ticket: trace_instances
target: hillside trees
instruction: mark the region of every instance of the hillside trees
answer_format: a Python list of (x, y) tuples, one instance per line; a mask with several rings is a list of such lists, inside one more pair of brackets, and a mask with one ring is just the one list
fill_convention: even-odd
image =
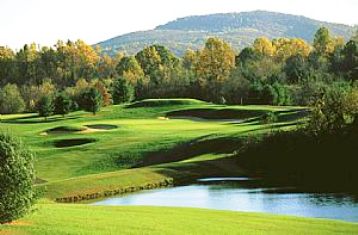
[[(353, 86), (358, 76), (358, 43), (354, 36), (345, 45), (342, 39), (332, 37), (326, 28), (321, 28), (316, 32), (313, 46), (299, 38), (279, 38), (271, 40), (265, 37), (257, 38), (251, 46), (244, 48), (237, 54), (228, 43), (218, 38), (208, 38), (203, 48), (196, 51), (189, 49), (182, 58), (178, 58), (168, 49), (160, 45), (153, 45), (145, 47), (134, 56), (120, 53), (111, 57), (106, 54), (102, 54), (99, 48), (90, 46), (80, 40), (63, 42), (59, 40), (54, 47), (39, 47), (34, 44), (26, 45), (16, 53), (7, 47), (0, 47), (0, 88), (9, 83), (16, 84), (26, 105), (26, 111), (36, 111), (36, 105), (42, 96), (51, 96), (63, 90), (72, 101), (72, 110), (77, 110), (84, 91), (94, 87), (101, 93), (103, 106), (110, 105), (112, 101), (112, 96), (117, 96), (116, 102), (124, 102), (117, 98), (124, 95), (113, 94), (119, 89), (111, 89), (116, 86), (128, 88), (128, 95), (134, 89), (135, 99), (180, 97), (197, 98), (219, 103), (223, 101), (236, 104), (292, 104), (307, 105), (314, 97), (318, 97), (326, 87), (345, 82)], [(126, 80), (121, 84), (117, 83), (117, 77)]]

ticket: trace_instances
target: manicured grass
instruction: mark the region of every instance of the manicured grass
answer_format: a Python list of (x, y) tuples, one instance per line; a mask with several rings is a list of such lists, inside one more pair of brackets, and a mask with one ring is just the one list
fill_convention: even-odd
[[(121, 105), (106, 107), (95, 116), (81, 111), (72, 113), (66, 117), (56, 116), (51, 117), (46, 120), (33, 114), (15, 115), (3, 115), (0, 129), (8, 130), (21, 137), (25, 143), (36, 153), (36, 166), (38, 182), (46, 182), (47, 191), (45, 195), (51, 198), (80, 195), (87, 191), (103, 193), (105, 190), (120, 189), (128, 186), (125, 175), (130, 171), (130, 183), (135, 187), (143, 185), (142, 171), (134, 169), (127, 171), (128, 168), (147, 166), (147, 180), (150, 184), (159, 180), (170, 178), (177, 180), (211, 174), (227, 174), (240, 174), (238, 166), (232, 161), (225, 159), (241, 145), (239, 140), (242, 136), (253, 135), (267, 131), (273, 128), (294, 128), (299, 115), (300, 107), (246, 106), (236, 106), (214, 105), (201, 101), (189, 99), (151, 99), (142, 101), (129, 105)], [(163, 118), (174, 112), (190, 112), (197, 109), (196, 114), (205, 118), (208, 113), (223, 115), (226, 119), (251, 118), (242, 123), (234, 121), (219, 120), (213, 121)], [(274, 124), (265, 124), (260, 121), (262, 114), (270, 111), (277, 112), (280, 118), (291, 114), (290, 118)], [(97, 180), (101, 173), (106, 180)], [(226, 162), (230, 163), (230, 167), (225, 167)], [(221, 156), (219, 160), (215, 160), (217, 156)]]
[[(95, 116), (91, 114), (82, 112), (75, 112), (64, 118), (57, 116), (52, 117), (47, 120), (29, 114), (4, 116), (3, 121), (0, 125), (2, 129), (8, 130), (21, 137), (26, 144), (36, 152), (36, 162), (37, 176), (43, 180), (51, 182), (91, 174), (95, 174), (114, 171), (140, 165), (148, 165), (147, 160), (155, 154), (174, 148), (184, 143), (188, 143), (205, 136), (218, 135), (227, 136), (238, 135), (270, 127), (257, 121), (242, 124), (222, 122), (210, 122), (180, 119), (182, 120), (160, 119), (172, 111), (199, 108), (209, 110), (225, 109), (225, 107), (231, 109), (258, 110), (262, 112), (275, 110), (279, 111), (298, 109), (294, 107), (246, 106), (221, 106), (209, 104), (201, 101), (186, 99), (173, 99), (171, 100), (145, 100), (135, 104), (146, 104), (145, 107), (131, 108), (127, 106), (113, 106), (105, 108)], [(60, 146), (55, 143), (74, 142), (79, 139), (86, 139), (91, 140), (87, 145)], [(116, 126), (116, 129), (112, 129), (96, 131), (91, 129), (94, 126)], [(62, 130), (54, 134), (42, 135), (50, 130)], [(163, 162), (171, 162), (170, 155), (166, 159), (162, 158)], [(88, 125), (90, 130), (84, 130)], [(155, 160), (155, 164), (162, 163)], [(191, 154), (187, 157), (196, 157)]]
[(336, 221), (283, 216), (279, 216), (255, 213), (248, 213), (210, 210), (203, 209), (181, 208), (134, 206), (99, 206), (77, 205), (49, 204), (38, 204), (38, 209), (32, 214), (22, 219), (11, 225), (0, 225), (0, 234), (37, 234), (42, 235), (49, 234), (53, 235), (68, 234), (179, 234), (242, 234), (249, 235), (253, 234), (284, 235), (290, 234), (295, 235), (331, 235), (335, 234), (350, 235), (358, 233), (358, 224)]

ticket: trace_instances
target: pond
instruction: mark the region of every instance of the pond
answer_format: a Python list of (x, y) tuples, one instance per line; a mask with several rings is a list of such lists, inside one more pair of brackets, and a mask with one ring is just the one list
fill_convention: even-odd
[(211, 209), (253, 212), (261, 212), (277, 214), (311, 217), (337, 219), (354, 222), (358, 222), (358, 200), (356, 196), (344, 193), (310, 193), (300, 192), (293, 188), (265, 187), (257, 180), (245, 178), (208, 178), (206, 179), (201, 179), (192, 185), (150, 190), (106, 199), (93, 203), (93, 205), (142, 205), (165, 206), (206, 208)]

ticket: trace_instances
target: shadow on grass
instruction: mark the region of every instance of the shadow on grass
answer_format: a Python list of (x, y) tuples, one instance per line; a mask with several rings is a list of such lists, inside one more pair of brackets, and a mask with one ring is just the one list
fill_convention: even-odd
[(82, 145), (92, 143), (96, 141), (96, 139), (90, 138), (77, 138), (73, 139), (65, 139), (57, 140), (53, 142), (54, 146), (58, 148), (65, 148)]
[(18, 118), (14, 119), (3, 120), (2, 123), (19, 124), (35, 124), (46, 123), (50, 123), (67, 120), (72, 120), (81, 118), (79, 116), (61, 117), (51, 117), (45, 120), (44, 118), (40, 118), (39, 116), (35, 115), (34, 116)]
[(192, 109), (178, 110), (170, 112), (169, 112), (165, 115), (170, 118), (181, 117), (191, 117), (198, 118), (215, 120), (216, 119), (246, 119), (251, 118), (262, 115), (267, 112), (266, 111), (256, 110), (247, 110), (231, 109), (228, 108), (224, 109)]
[(174, 148), (156, 151), (147, 153), (142, 159), (139, 163), (135, 164), (134, 167), (141, 167), (159, 164), (164, 163), (175, 162), (185, 160), (197, 156), (210, 153), (215, 154), (231, 153), (239, 148), (241, 138), (237, 137), (222, 137), (212, 138), (205, 136), (206, 137), (201, 137), (188, 142), (183, 143), (176, 146)]
[(195, 182), (196, 179), (208, 177), (230, 177), (247, 176), (246, 172), (239, 166), (237, 156), (229, 156), (223, 158), (211, 160), (207, 160), (198, 162), (182, 162), (166, 163), (158, 165), (153, 167), (157, 173), (170, 177), (174, 179), (174, 184), (179, 185), (191, 183)]

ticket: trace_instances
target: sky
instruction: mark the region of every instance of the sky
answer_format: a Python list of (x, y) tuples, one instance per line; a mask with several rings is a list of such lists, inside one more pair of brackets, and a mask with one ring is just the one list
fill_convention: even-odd
[(82, 39), (87, 43), (92, 44), (123, 34), (136, 31), (153, 29), (155, 26), (163, 24), (174, 19), (191, 15), (199, 15), (217, 13), (237, 12), (257, 10), (265, 10), (306, 16), (314, 19), (351, 25), (358, 24), (358, 0), (0, 0), (0, 45), (6, 45), (14, 49), (18, 49), (26, 43), (35, 42), (43, 46), (51, 46), (58, 40), (71, 40)]

